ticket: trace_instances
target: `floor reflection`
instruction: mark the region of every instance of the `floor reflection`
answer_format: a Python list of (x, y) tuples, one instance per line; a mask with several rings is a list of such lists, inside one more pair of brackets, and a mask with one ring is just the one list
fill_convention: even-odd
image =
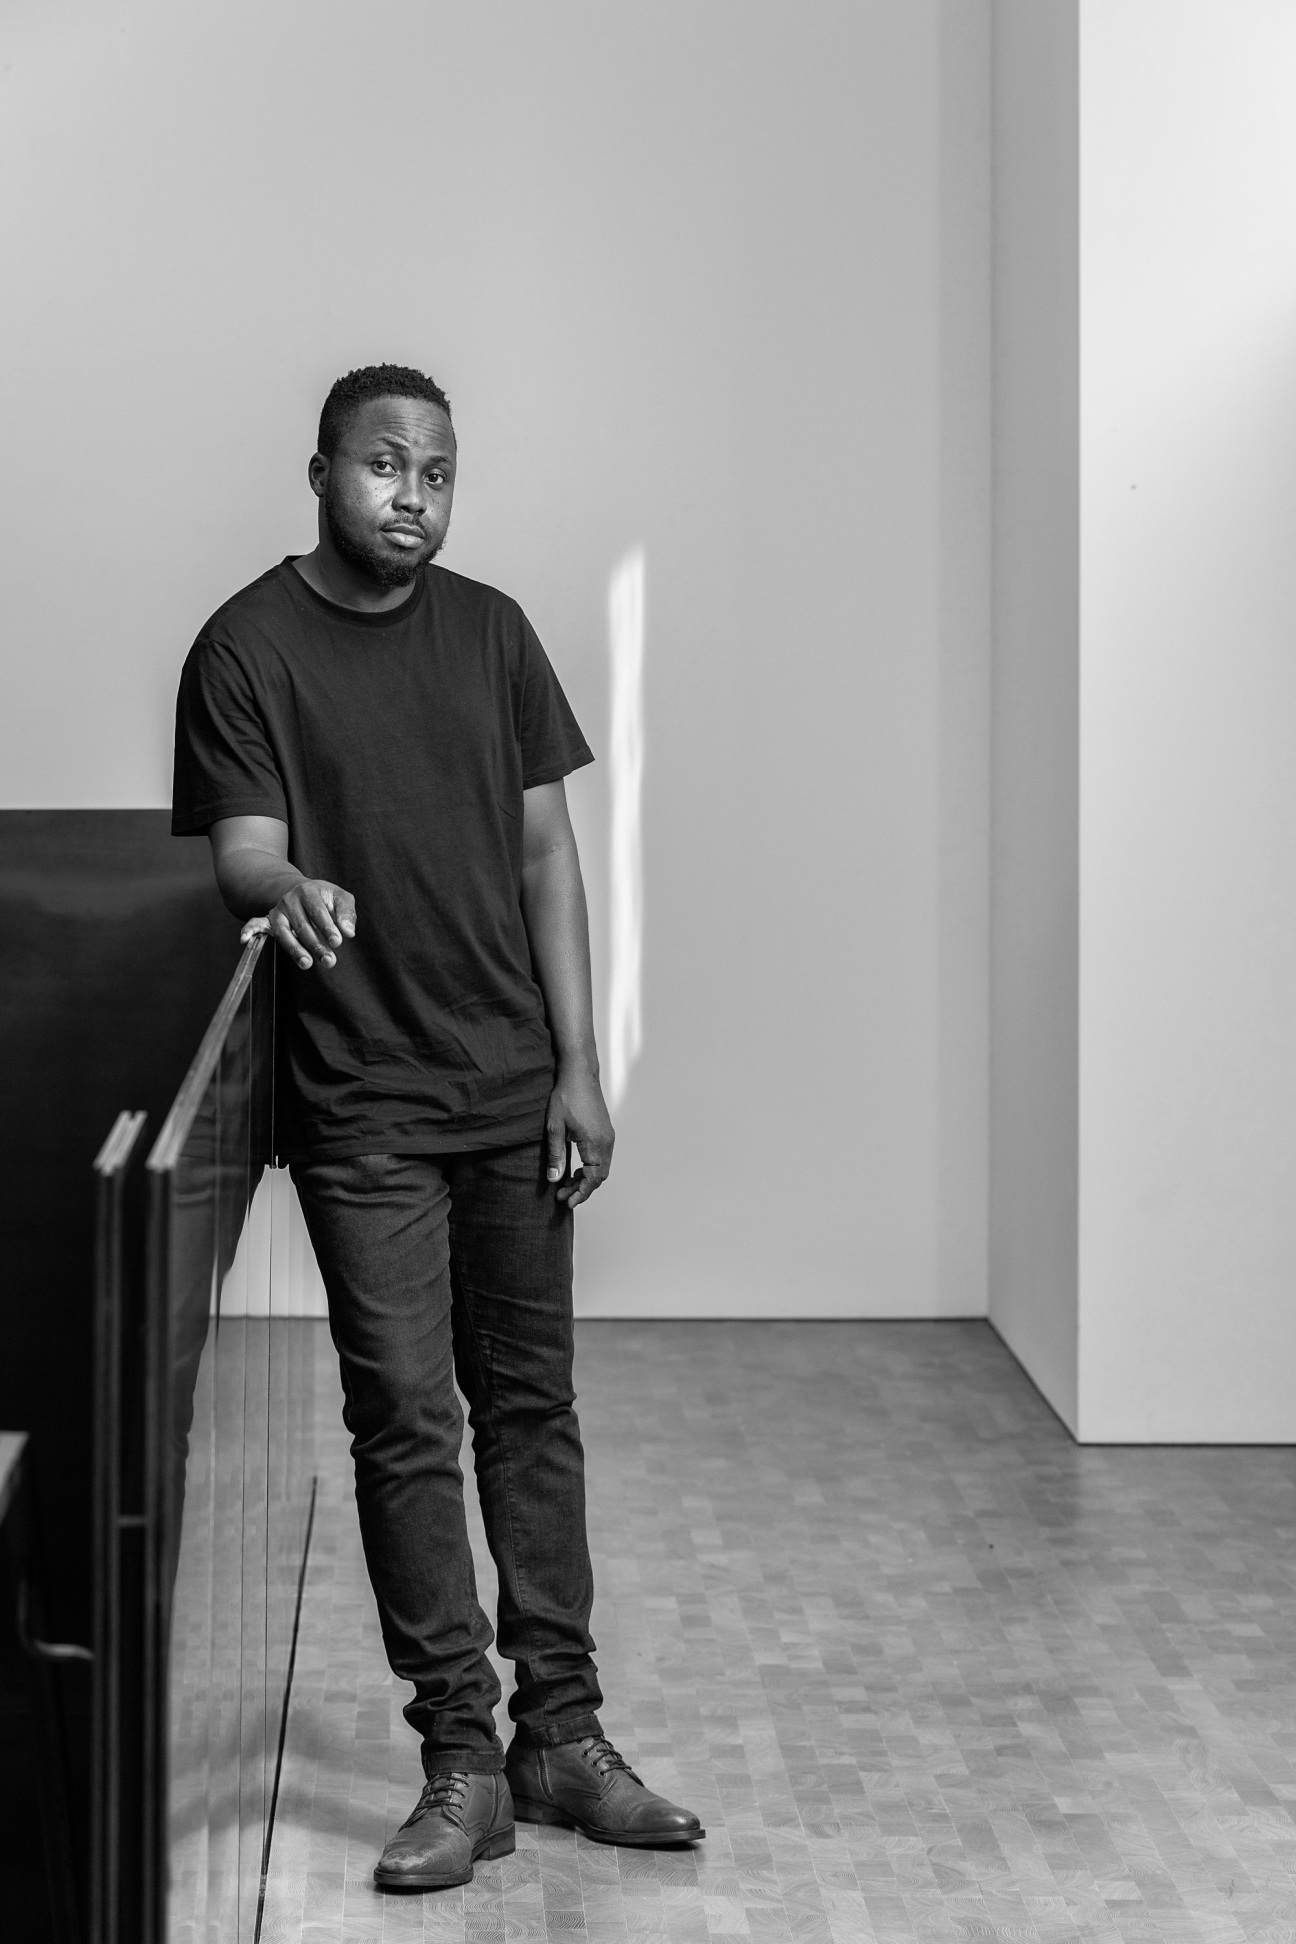
[[(409, 1691), (388, 1675), (360, 1551), (332, 1345), (317, 1329), (322, 1475), (264, 1934), (334, 1944), (410, 1937), (771, 1938), (859, 1944), (871, 1938), (1204, 1939), (1287, 1935), (1296, 1887), (1296, 1560), (1296, 1451), (1077, 1449), (984, 1323), (580, 1323), (577, 1368), (598, 1593), (593, 1623), (610, 1732), (651, 1784), (700, 1811), (710, 1834), (695, 1853), (616, 1852), (556, 1830), (519, 1827), (516, 1855), (478, 1868), (473, 1885), (420, 1900), (379, 1899), (369, 1878), (375, 1856), (419, 1792), (418, 1752), (399, 1711)], [(472, 1521), (483, 1593), (494, 1584), (478, 1520)]]
[(170, 1936), (173, 1944), (232, 1943), (255, 1935), (300, 1565), (313, 1478), (314, 1347), (298, 1319), (281, 1314), (290, 1291), (275, 1286), (272, 1177), (254, 1162), (249, 1131), (247, 1042), (233, 1035), (218, 1080), (205, 1098), (171, 1182), (170, 1302), (173, 1394), (172, 1501), (174, 1534), (169, 1716)]

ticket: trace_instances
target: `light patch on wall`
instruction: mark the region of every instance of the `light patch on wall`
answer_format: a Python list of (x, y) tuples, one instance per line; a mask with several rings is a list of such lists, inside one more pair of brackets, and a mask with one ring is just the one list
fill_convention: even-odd
[(611, 664), (611, 719), (610, 742), (611, 786), (611, 961), (608, 1064), (610, 1105), (615, 1108), (625, 1093), (629, 1075), (642, 1046), (641, 976), (643, 921), (643, 877), (641, 811), (643, 762), (644, 550), (636, 546), (617, 564), (609, 585), (609, 637)]

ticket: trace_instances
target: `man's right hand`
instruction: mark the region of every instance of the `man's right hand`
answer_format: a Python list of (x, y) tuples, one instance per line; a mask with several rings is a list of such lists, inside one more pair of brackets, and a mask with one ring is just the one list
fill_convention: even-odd
[(351, 893), (323, 879), (302, 879), (285, 892), (267, 914), (270, 935), (303, 971), (318, 963), (327, 969), (336, 965), (336, 954), (346, 939), (356, 936), (356, 905)]
[(350, 893), (330, 881), (305, 877), (288, 861), (289, 833), (287, 824), (279, 819), (252, 815), (214, 821), (209, 832), (218, 887), (229, 909), (245, 921), (242, 943), (264, 929), (300, 968), (308, 971), (316, 962), (328, 969), (336, 965), (336, 950), (356, 932), (356, 902)]

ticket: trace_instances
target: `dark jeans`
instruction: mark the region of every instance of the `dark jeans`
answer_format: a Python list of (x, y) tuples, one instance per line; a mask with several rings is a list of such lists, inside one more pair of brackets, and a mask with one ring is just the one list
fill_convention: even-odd
[(363, 1542), (390, 1665), (416, 1692), (403, 1712), (423, 1740), (424, 1768), (496, 1771), (504, 1761), (492, 1714), (501, 1690), (486, 1655), (493, 1633), (478, 1601), (458, 1464), (463, 1424), (452, 1378), (468, 1400), (477, 1480), (487, 1537), (499, 1575), (499, 1651), (516, 1663), (517, 1688), (509, 1710), (520, 1731), (546, 1746), (597, 1732), (600, 1701), (588, 1627), (593, 1589), (585, 1525), (583, 1453), (573, 1404), (572, 1217), (546, 1179), (542, 1143), (453, 1155), (375, 1155), (291, 1165), (328, 1296), (331, 1330), (339, 1353)]

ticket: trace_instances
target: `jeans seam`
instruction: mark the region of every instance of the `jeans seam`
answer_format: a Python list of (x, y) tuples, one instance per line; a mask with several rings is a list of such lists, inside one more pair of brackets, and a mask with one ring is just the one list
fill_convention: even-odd
[[(536, 1658), (534, 1648), (534, 1620), (529, 1608), (521, 1598), (520, 1556), (516, 1538), (517, 1528), (506, 1443), (498, 1425), (495, 1408), (495, 1385), (493, 1364), (484, 1355), (471, 1305), (465, 1300), (464, 1311), (481, 1368), (486, 1375), (488, 1403), (487, 1420), (495, 1434), (499, 1451), (514, 1576), (519, 1595), (519, 1604), (529, 1651), (529, 1665), (534, 1667)], [(549, 1694), (546, 1689), (542, 1713), (547, 1724), (550, 1708)]]

